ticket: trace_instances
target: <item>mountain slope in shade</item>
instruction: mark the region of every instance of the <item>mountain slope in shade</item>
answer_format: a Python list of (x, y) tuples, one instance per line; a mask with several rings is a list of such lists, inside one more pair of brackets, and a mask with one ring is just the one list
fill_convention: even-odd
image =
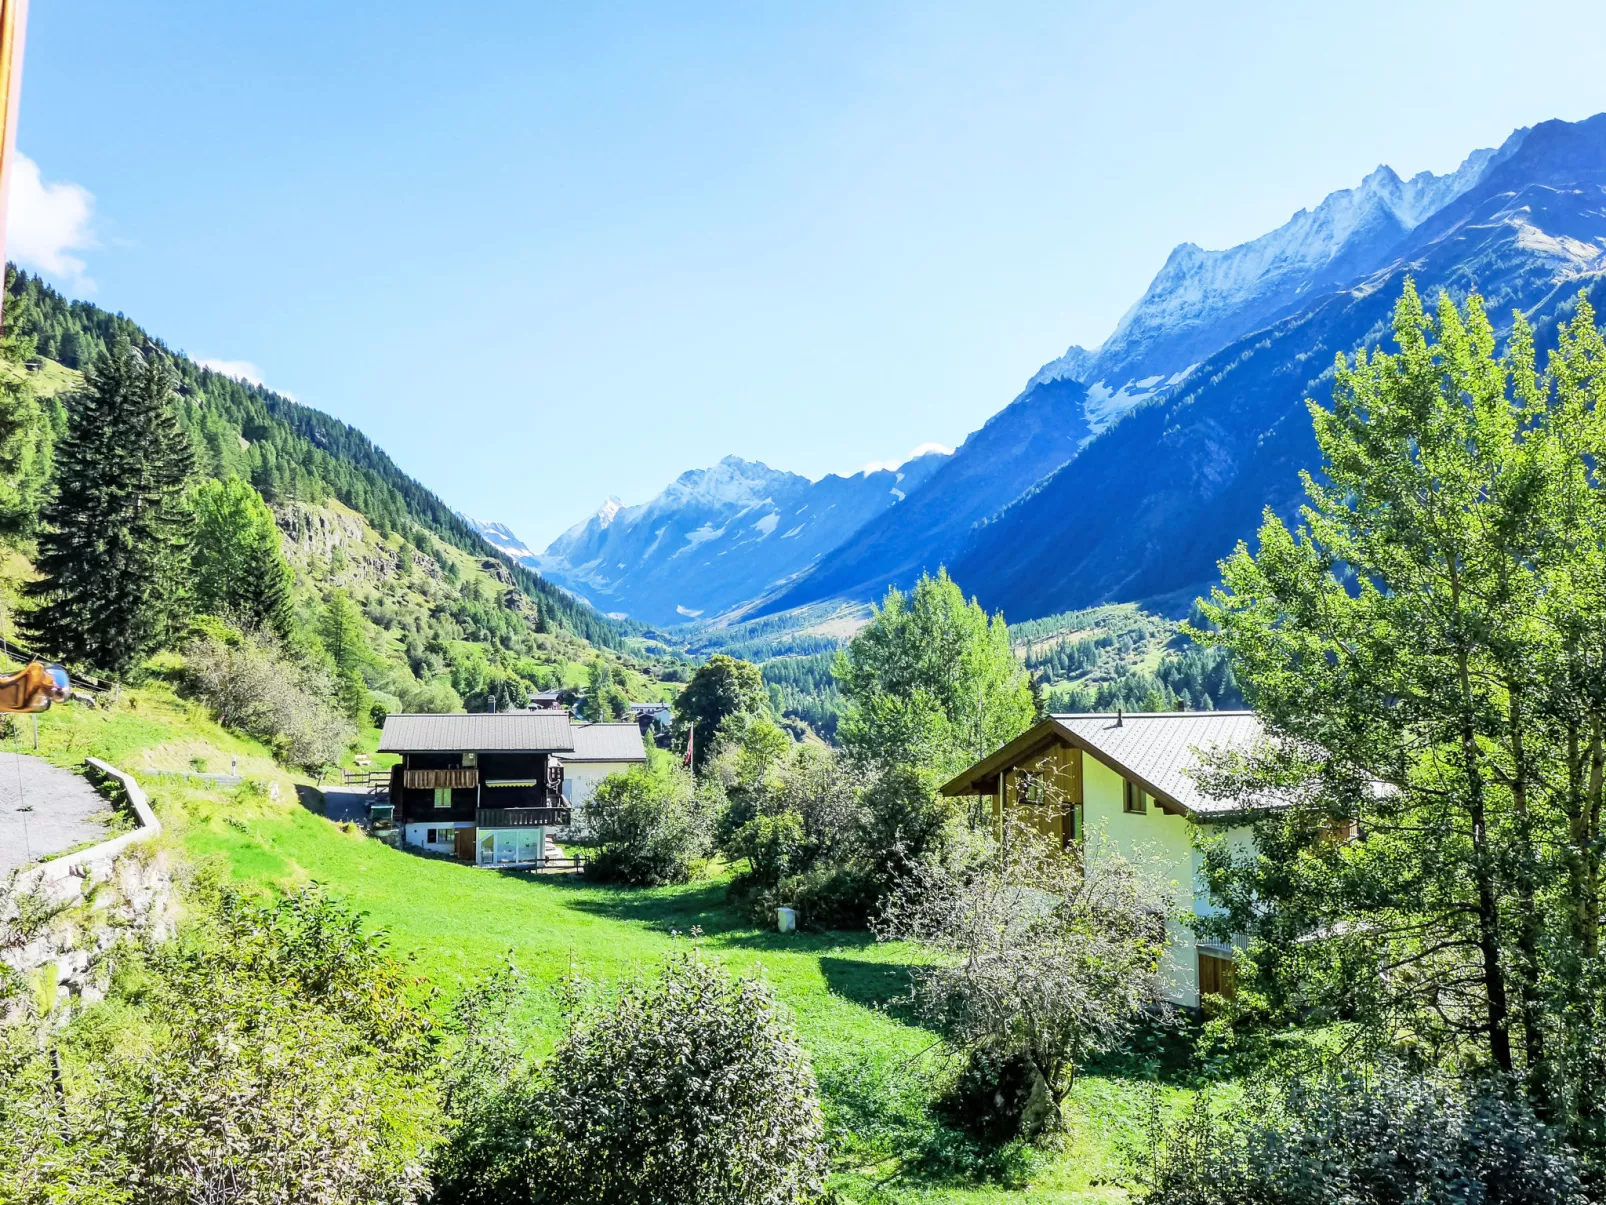
[(762, 615), (828, 599), (878, 599), (889, 585), (908, 586), (924, 571), (933, 572), (959, 552), (972, 526), (1006, 506), (1027, 485), (1049, 474), (1074, 457), (1091, 432), (1086, 411), (1088, 391), (1081, 383), (1067, 377), (1033, 384), (971, 436), (906, 501), (863, 526), (796, 583), (765, 601), (753, 614)]
[(932, 452), (892, 469), (812, 480), (731, 455), (710, 468), (686, 472), (649, 503), (627, 508), (612, 498), (596, 514), (558, 537), (534, 562), (544, 575), (604, 610), (664, 625), (721, 614), (779, 587), (880, 513), (895, 508), (947, 460), (946, 454)]
[(1477, 182), (1421, 221), (1391, 249), (1388, 266), (1307, 300), (1298, 311), (1210, 356), (1176, 391), (1136, 410), (1008, 510), (975, 532), (953, 568), (959, 580), (1017, 620), (1116, 599), (1185, 602), (1216, 577), (1216, 563), (1240, 538), (1251, 538), (1267, 504), (1288, 515), (1300, 500), (1298, 469), (1319, 463), (1304, 399), (1328, 398), (1334, 354), (1388, 342), (1392, 307), (1409, 273), (1428, 302), (1442, 287), (1459, 296), (1475, 286), (1484, 296), (1492, 319), (1508, 330), (1513, 309), (1525, 311), (1543, 333), (1569, 311), (1580, 288), (1598, 298), (1606, 293), (1606, 118), (1606, 113), (1581, 123), (1549, 122), (1521, 132), (1486, 166)]

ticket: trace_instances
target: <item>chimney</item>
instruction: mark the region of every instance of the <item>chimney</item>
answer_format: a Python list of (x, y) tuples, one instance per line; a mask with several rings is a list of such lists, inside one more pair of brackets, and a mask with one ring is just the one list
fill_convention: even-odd
[(1117, 721), (1116, 726), (1119, 727), (1124, 726), (1124, 710), (1120, 707), (1118, 707), (1117, 716)]
[(495, 713), (496, 709), (496, 697), (493, 695), (488, 698), (488, 711), (491, 713)]

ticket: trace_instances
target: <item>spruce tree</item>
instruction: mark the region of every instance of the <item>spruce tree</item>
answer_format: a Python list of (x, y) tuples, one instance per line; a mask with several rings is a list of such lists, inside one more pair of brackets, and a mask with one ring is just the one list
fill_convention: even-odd
[(27, 632), (48, 654), (118, 673), (125, 672), (172, 635), (182, 616), (190, 518), (183, 496), (193, 468), (193, 449), (171, 406), (173, 377), (155, 348), (147, 358), (121, 337), (111, 352), (97, 356), (86, 374), (86, 390), (69, 402), (67, 432), (56, 451), (55, 493), (42, 510), (37, 565), (42, 577), (25, 588), (35, 607), (23, 620)]

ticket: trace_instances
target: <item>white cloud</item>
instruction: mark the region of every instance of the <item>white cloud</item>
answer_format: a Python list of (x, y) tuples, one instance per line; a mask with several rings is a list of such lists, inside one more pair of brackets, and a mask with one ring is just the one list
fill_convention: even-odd
[[(251, 361), (208, 358), (196, 359), (197, 364), (222, 375), (253, 385), (272, 388), (266, 384), (262, 369)], [(297, 401), (296, 396), (285, 390), (275, 388), (273, 392), (291, 401)]]
[(79, 184), (63, 181), (44, 182), (37, 163), (19, 152), (15, 157), (9, 195), (6, 232), (7, 254), (18, 264), (82, 288), (93, 289), (93, 282), (85, 276), (87, 263), (73, 252), (90, 251), (100, 246), (93, 229), (94, 196)]
[(265, 384), (261, 368), (251, 362), (243, 360), (209, 359), (200, 359), (196, 362), (202, 367), (249, 384), (261, 386)]
[(871, 461), (862, 466), (860, 471), (867, 474), (885, 470), (895, 471), (909, 461), (930, 453), (936, 453), (944, 455), (951, 455), (954, 449), (940, 443), (932, 441), (919, 444), (901, 459)]

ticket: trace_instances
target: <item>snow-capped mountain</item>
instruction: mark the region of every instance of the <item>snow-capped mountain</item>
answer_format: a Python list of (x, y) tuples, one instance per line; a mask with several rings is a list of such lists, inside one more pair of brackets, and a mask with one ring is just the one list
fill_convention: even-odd
[[(1600, 312), (1606, 304), (1606, 113), (1579, 123), (1552, 121), (1515, 133), (1498, 152), (1474, 155), (1463, 169), (1476, 180), (1442, 178), (1433, 187), (1400, 194), (1392, 173), (1368, 177), (1380, 195), (1406, 197), (1389, 215), (1413, 225), (1407, 235), (1339, 287), (1307, 289), (1273, 321), (1214, 351), (1185, 382), (1098, 437), (1075, 458), (972, 535), (953, 567), (957, 579), (1019, 620), (1115, 599), (1184, 606), (1215, 579), (1217, 562), (1241, 538), (1251, 538), (1265, 505), (1290, 514), (1300, 499), (1298, 471), (1319, 463), (1304, 399), (1330, 397), (1333, 356), (1388, 341), (1389, 314), (1409, 274), (1428, 304), (1442, 287), (1458, 295), (1476, 286), (1499, 330), (1508, 330), (1513, 311), (1523, 312), (1536, 327), (1541, 359), (1581, 291)], [(1155, 312), (1190, 310), (1151, 289)], [(1287, 296), (1286, 278), (1266, 278), (1269, 293)], [(1331, 260), (1306, 272), (1307, 280), (1335, 270)], [(1351, 195), (1346, 213), (1361, 208)]]
[(568, 530), (528, 564), (603, 610), (666, 625), (719, 614), (771, 591), (811, 566), (822, 553), (848, 539), (862, 524), (901, 502), (947, 459), (946, 453), (928, 452), (894, 468), (814, 480), (730, 455), (710, 468), (685, 472), (649, 503), (627, 508), (611, 497), (597, 513)]
[(481, 521), (459, 511), (459, 517), (480, 533), (492, 546), (514, 559), (533, 566), (534, 554), (508, 527), (501, 523)]
[(1547, 305), (1606, 266), (1606, 205), (1592, 181), (1606, 172), (1606, 114), (1580, 123), (1552, 122), (1517, 130), (1496, 149), (1476, 150), (1452, 173), (1404, 178), (1385, 165), (1268, 234), (1222, 252), (1181, 244), (1107, 340), (1094, 351), (1076, 345), (1034, 374), (1021, 394), (969, 439), (919, 494), (867, 526), (754, 614), (834, 598), (867, 599), (945, 562), (966, 585), (1019, 619), (1107, 600), (1156, 599), (1200, 585), (1238, 536), (1251, 534), (1262, 505), (1288, 503), (1312, 448), (1302, 400), (1315, 394), (1336, 350), (1380, 329), (1408, 264), (1423, 286), (1478, 287), (1505, 309)]
[(1426, 219), (1469, 190), (1518, 151), (1529, 130), (1516, 130), (1499, 148), (1474, 150), (1456, 170), (1439, 176), (1425, 170), (1405, 181), (1388, 165), (1380, 165), (1355, 188), (1337, 191), (1264, 236), (1225, 250), (1207, 251), (1190, 242), (1177, 245), (1143, 294), (1100, 347), (1092, 351), (1075, 346), (1040, 370), (1027, 387), (1069, 377), (1089, 385), (1087, 424), (1098, 435), (1137, 404), (1178, 385), (1200, 361), (1241, 336), (1264, 327), (1326, 289), (1339, 286), (1386, 264), (1401, 241)]

